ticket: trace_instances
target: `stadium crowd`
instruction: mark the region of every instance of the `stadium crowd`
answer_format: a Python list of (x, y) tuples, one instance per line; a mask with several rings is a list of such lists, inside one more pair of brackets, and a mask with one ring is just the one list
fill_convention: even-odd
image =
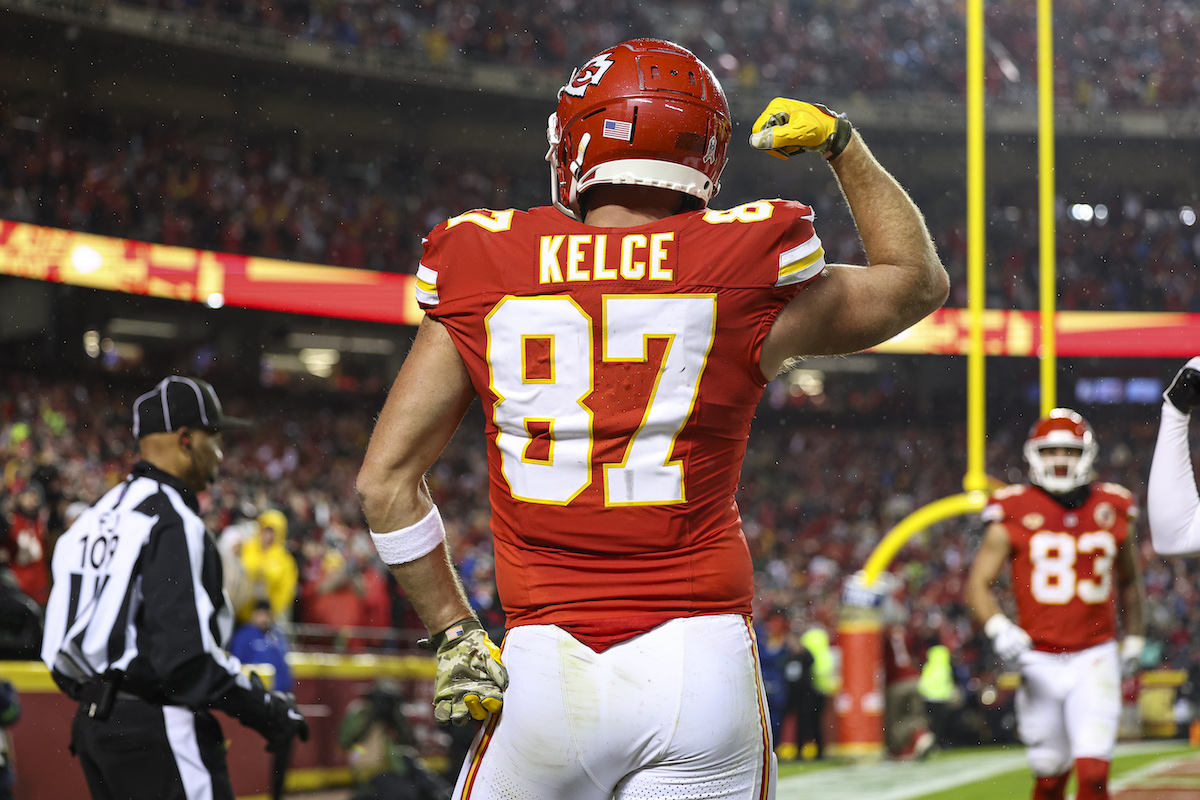
[[(394, 151), (360, 160), (301, 145), (298, 140), (251, 139), (228, 130), (200, 130), (180, 122), (119, 129), (105, 115), (84, 113), (34, 120), (9, 109), (0, 109), (0, 218), (172, 245), (348, 267), (414, 273), (419, 262), (421, 237), (450, 214), (462, 209), (524, 207), (547, 203), (544, 174), (510, 170), (482, 156), (443, 162), (433, 154), (419, 158)], [(1195, 208), (1156, 208), (1157, 199), (1098, 191), (1096, 195), (1113, 198), (1082, 217), (1064, 202), (1058, 221), (1059, 308), (1089, 310), (1200, 311), (1200, 286), (1192, 277), (1200, 260), (1200, 234)], [(998, 204), (989, 221), (988, 307), (1037, 309), (1038, 219), (1034, 209)], [(966, 239), (961, 204), (924, 203), (954, 290), (949, 305), (965, 306)], [(856, 260), (859, 244), (840, 205), (821, 187), (809, 187), (826, 250), (834, 260)], [(757, 199), (760, 188), (731, 173), (719, 199), (727, 205)], [(920, 191), (940, 193), (936, 187), (916, 187)]]
[[(840, 588), (886, 532), (913, 509), (958, 491), (965, 466), (964, 428), (898, 412), (904, 393), (888, 383), (868, 393), (831, 387), (823, 410), (764, 400), (756, 432), (751, 436), (738, 500), (756, 567), (758, 618), (783, 610), (793, 631), (836, 628)], [(255, 429), (227, 433), (225, 467), (202, 507), (225, 555), (234, 558), (258, 532), (267, 512), (278, 517), (285, 532), (275, 556), (294, 559), (287, 604), (278, 616), (298, 647), (350, 649), (412, 647), (420, 625), (373, 550), (354, 494), (354, 479), (380, 398), (375, 394), (305, 394), (243, 385), (235, 388), (222, 382), (228, 412), (258, 419)], [(6, 370), (0, 381), (0, 505), (7, 530), (0, 559), (11, 563), (47, 562), (55, 539), (78, 511), (124, 475), (134, 457), (126, 408), (140, 385), (128, 376), (50, 377), (36, 371)], [(982, 527), (976, 519), (962, 518), (942, 522), (904, 547), (890, 568), (901, 586), (896, 593), (914, 641), (945, 643), (955, 655), (964, 685), (994, 676), (999, 666), (969, 621), (962, 602), (962, 584)], [(430, 487), (447, 523), (454, 556), (480, 617), (499, 634), (505, 624), (493, 581), (483, 440), (461, 432), (429, 475)], [(1190, 559), (1167, 561), (1154, 555), (1143, 530), (1140, 547), (1150, 604), (1146, 666), (1200, 670), (1193, 643), (1200, 634), (1200, 562)], [(1155, 414), (1108, 413), (1084, 408), (1096, 425), (1102, 447), (1101, 476), (1129, 487), (1142, 499), (1155, 430)], [(1024, 480), (1020, 452), (1028, 422), (1013, 413), (1011, 422), (991, 431), (988, 473), (1003, 481)], [(41, 521), (41, 542), (33, 551), (10, 533), (25, 529), (21, 513)], [(254, 564), (244, 551), (240, 560), (252, 582), (266, 552), (255, 545)], [(256, 590), (252, 587), (241, 607), (248, 616)]]
[[(575, 0), (546, 3), (523, 0), (432, 0), (404, 5), (371, 0), (113, 0), (183, 16), (193, 24), (240, 25), (355, 50), (382, 50), (436, 65), (461, 60), (559, 71), (576, 66), (612, 42), (653, 33), (683, 43), (714, 68), (730, 87), (772, 89), (799, 86), (822, 96), (845, 97), (854, 94), (898, 98), (913, 94), (961, 95), (965, 77), (965, 7), (949, 0), (894, 0), (884, 3), (813, 0), (724, 0), (713, 5), (695, 0), (621, 1), (606, 3), (601, 16)], [(1200, 43), (1200, 12), (1182, 0), (1153, 4), (1112, 5), (1072, 0), (1054, 3), (1055, 90), (1059, 103), (1085, 109), (1183, 107), (1194, 103), (1200, 90), (1200, 67), (1190, 55)], [(1023, 3), (987, 3), (988, 92), (995, 101), (1031, 105), (1036, 87), (1037, 22), (1033, 6)], [(857, 54), (853, 60), (838, 57), (847, 50)]]

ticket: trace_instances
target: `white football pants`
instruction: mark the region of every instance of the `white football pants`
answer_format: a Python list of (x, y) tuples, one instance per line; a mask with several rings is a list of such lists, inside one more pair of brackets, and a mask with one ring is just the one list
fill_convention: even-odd
[(1021, 655), (1019, 664), (1022, 681), (1016, 696), (1017, 725), (1019, 738), (1027, 749), (1027, 757), (1035, 776), (1059, 775), (1070, 769), (1075, 759), (1090, 758), (1111, 761), (1117, 737), (1121, 704), (1121, 679), (1117, 645), (1114, 640), (1080, 651), (1062, 654), (1029, 651)]
[(775, 795), (776, 766), (753, 632), (748, 619), (738, 615), (715, 615), (673, 620), (598, 654), (555, 625), (519, 626), (506, 633), (502, 657), (511, 678), (500, 714), (489, 717), (468, 754), (457, 783), (455, 800), (664, 800), (668, 798), (767, 800)]

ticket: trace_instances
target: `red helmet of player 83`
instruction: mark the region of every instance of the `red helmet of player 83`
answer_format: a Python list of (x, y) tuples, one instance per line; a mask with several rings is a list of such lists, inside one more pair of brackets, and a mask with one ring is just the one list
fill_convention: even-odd
[(1024, 448), (1024, 454), (1028, 463), (1031, 482), (1052, 493), (1063, 494), (1087, 485), (1091, 480), (1095, 460), (1099, 449), (1091, 426), (1076, 411), (1056, 407), (1034, 424)]
[(605, 50), (574, 71), (570, 80), (560, 89), (557, 111), (549, 117), (547, 134), (549, 149), (546, 159), (551, 163), (551, 190), (555, 206), (571, 217), (582, 218), (578, 200), (588, 188), (598, 184), (624, 184), (667, 188), (694, 197), (701, 208), (717, 193), (731, 133), (731, 121), (725, 94), (712, 71), (684, 47), (659, 39), (634, 39)]

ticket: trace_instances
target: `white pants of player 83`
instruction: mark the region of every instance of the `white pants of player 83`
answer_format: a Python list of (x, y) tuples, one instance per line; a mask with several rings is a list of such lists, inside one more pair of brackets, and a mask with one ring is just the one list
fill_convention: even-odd
[(502, 653), (510, 678), (501, 713), (488, 719), (468, 754), (454, 796), (466, 800), (657, 800), (678, 797), (732, 800), (765, 800), (775, 795), (775, 764), (754, 639), (747, 620), (737, 615), (717, 615), (674, 620), (598, 654), (555, 626), (519, 626), (507, 632)]
[(1121, 704), (1120, 668), (1116, 641), (1109, 641), (1078, 652), (1057, 654), (1029, 650), (1020, 657), (1021, 684), (1016, 697), (1018, 736), (1027, 749), (1027, 756), (1033, 772), (1040, 776), (1060, 775), (1070, 769), (1075, 759), (1088, 758), (1111, 761), (1117, 737)]

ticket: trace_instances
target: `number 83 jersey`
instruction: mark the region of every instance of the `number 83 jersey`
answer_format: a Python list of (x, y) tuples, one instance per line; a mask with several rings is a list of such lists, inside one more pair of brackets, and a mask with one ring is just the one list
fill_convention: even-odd
[(553, 208), (470, 212), (441, 223), (428, 237), (416, 284), (419, 304), (448, 330), (484, 403), (498, 588), (510, 624), (562, 624), (593, 645), (630, 636), (673, 617), (718, 613), (749, 613), (753, 588), (750, 560), (734, 498), (751, 419), (766, 384), (758, 366), (761, 344), (779, 310), (826, 265), (809, 206), (773, 199), (726, 210), (697, 210), (630, 228), (601, 228), (571, 220)]
[(1051, 652), (1074, 652), (1116, 638), (1116, 593), (1113, 570), (1117, 554), (1139, 512), (1132, 494), (1122, 486), (1109, 483), (1093, 483), (1083, 505), (1068, 509), (1035, 485), (1013, 485), (996, 491), (982, 514), (984, 521), (1004, 525), (1011, 545), (1011, 585), (1017, 604), (1019, 625), (1032, 637), (1035, 649)]

